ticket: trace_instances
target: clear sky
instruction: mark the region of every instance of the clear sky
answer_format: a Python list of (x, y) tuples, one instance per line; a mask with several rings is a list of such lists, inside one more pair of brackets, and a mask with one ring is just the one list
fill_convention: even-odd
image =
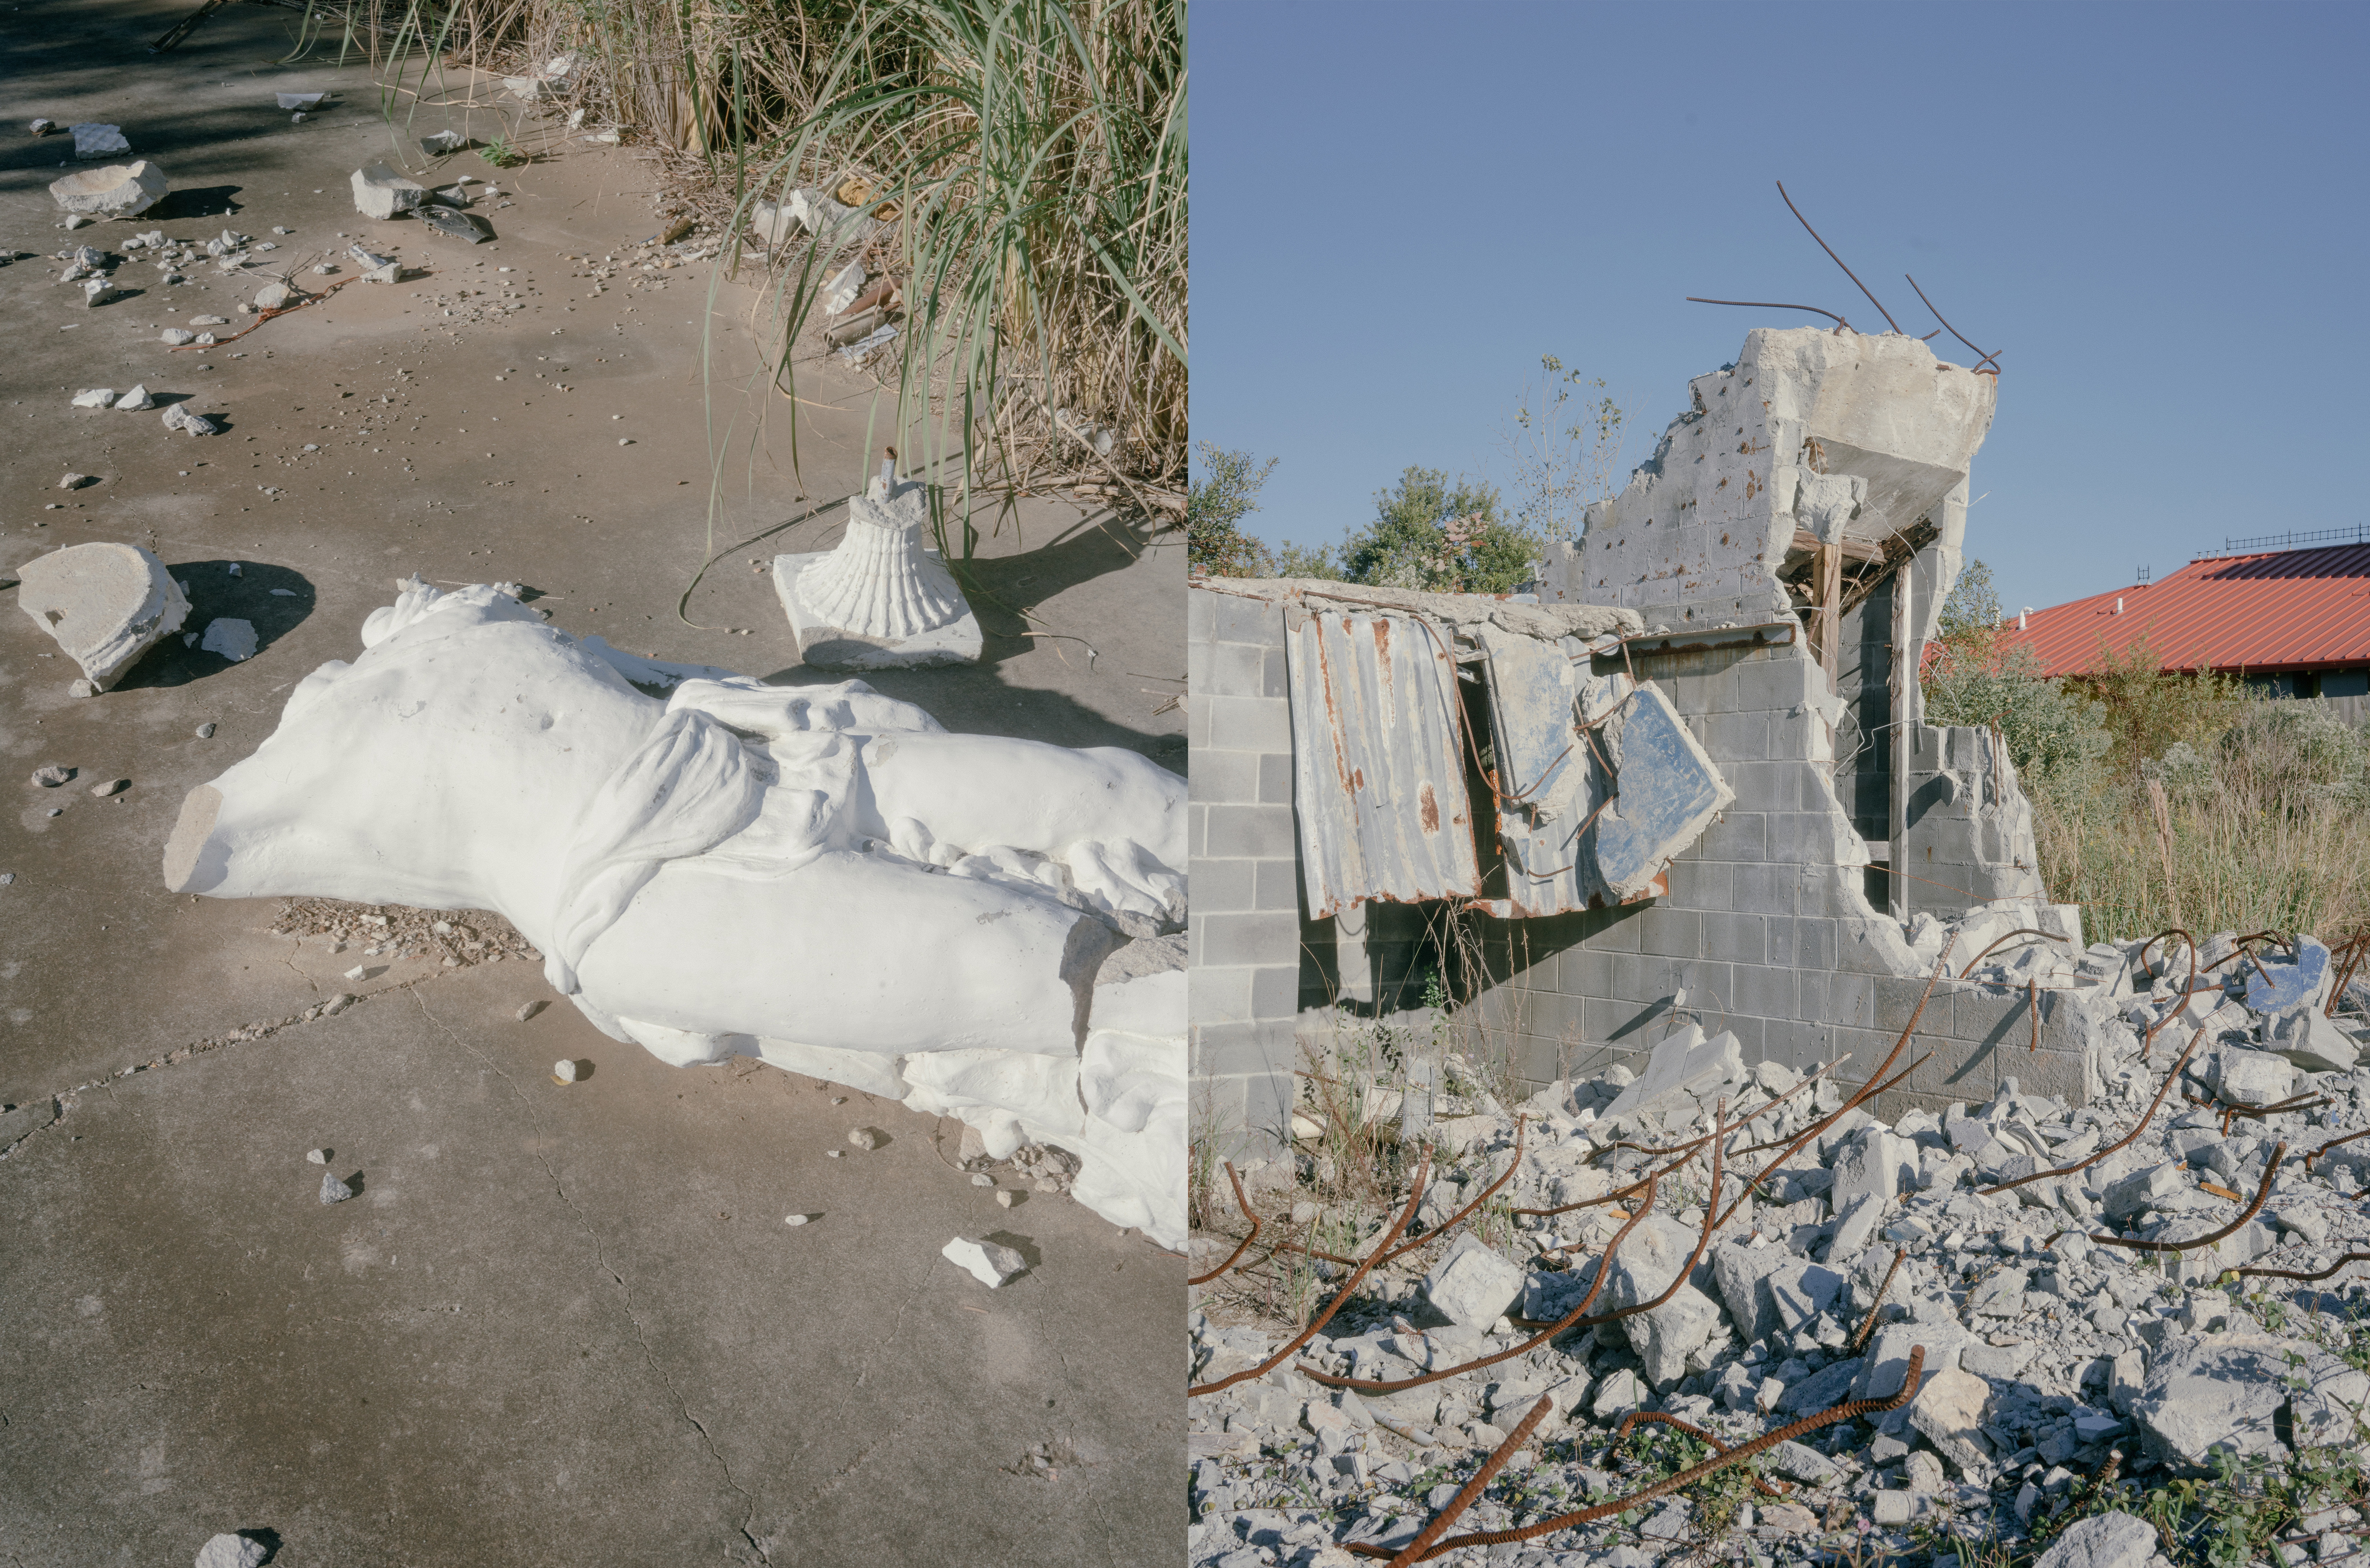
[[(1608, 5), (1195, 0), (1191, 15), (1193, 438), (1281, 460), (1248, 527), (1271, 540), (1333, 543), (1411, 463), (1505, 482), (1502, 433), (1543, 352), (1602, 378), (1637, 418), (1625, 467), (1642, 459), (1685, 399), (1685, 380), (1733, 360), (1750, 326), (1817, 323), (1818, 317), (1685, 304), (1683, 295), (1815, 303), (1880, 331), (1882, 319), (1786, 212), (1775, 178), (1910, 334), (1938, 326), (1902, 278), (1910, 271), (1956, 326), (2001, 357), (1998, 414), (1973, 469), (1968, 553), (1992, 564), (2006, 607), (2049, 605), (2170, 569), (2232, 537), (2363, 523), (2370, 269), (2369, 9), (2357, 5)], [(1973, 361), (1946, 333), (1932, 345), (1948, 360)]]

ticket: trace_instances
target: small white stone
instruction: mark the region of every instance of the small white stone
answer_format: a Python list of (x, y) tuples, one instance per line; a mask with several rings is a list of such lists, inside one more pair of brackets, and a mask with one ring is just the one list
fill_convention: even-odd
[(842, 1158), (845, 1151), (837, 1149), (834, 1149), (826, 1151), (826, 1157), (835, 1159)]
[(326, 1165), (331, 1151), (326, 1148), (316, 1148), (308, 1151), (305, 1157), (307, 1162), (318, 1165)]
[(1009, 1209), (1018, 1202), (1018, 1195), (1013, 1190), (1006, 1189), (995, 1192), (995, 1200), (1000, 1207)]
[(980, 1187), (993, 1187), (995, 1185), (994, 1178), (984, 1173), (974, 1173), (972, 1177), (972, 1185)]
[(553, 1070), (553, 1076), (559, 1083), (571, 1084), (577, 1081), (578, 1066), (574, 1060), (563, 1059), (556, 1063)]
[(885, 1137), (874, 1128), (859, 1127), (849, 1130), (846, 1140), (857, 1148), (869, 1151), (880, 1148), (886, 1141)]
[(114, 405), (115, 411), (144, 411), (155, 407), (154, 398), (143, 383), (134, 387), (121, 395)]
[(542, 1011), (546, 1003), (541, 1000), (535, 1000), (523, 1004), (513, 1014), (517, 1021), (523, 1022), (530, 1020)]
[(211, 1537), (196, 1556), (195, 1568), (255, 1568), (264, 1561), (268, 1551), (262, 1543), (240, 1535), (223, 1533)]
[(974, 1278), (992, 1288), (999, 1287), (1026, 1267), (1026, 1261), (1018, 1252), (995, 1242), (957, 1238), (949, 1242), (942, 1250), (942, 1255), (972, 1274)]
[(796, 1227), (803, 1226), (811, 1222), (811, 1216), (801, 1213), (794, 1213), (786, 1217), (785, 1225)]
[(236, 618), (221, 618), (210, 623), (203, 635), (201, 646), (203, 650), (218, 654), (230, 662), (240, 662), (254, 655), (259, 647), (258, 636), (251, 622)]
[(358, 965), (344, 972), (343, 978), (353, 980), (361, 980), (367, 972), (367, 966)]
[(216, 732), (217, 727), (214, 722), (209, 721), (198, 727), (195, 732), (196, 738), (201, 739), (211, 738)]
[(112, 406), (117, 394), (111, 389), (88, 389), (77, 393), (71, 401), (73, 406), (80, 408), (106, 408)]

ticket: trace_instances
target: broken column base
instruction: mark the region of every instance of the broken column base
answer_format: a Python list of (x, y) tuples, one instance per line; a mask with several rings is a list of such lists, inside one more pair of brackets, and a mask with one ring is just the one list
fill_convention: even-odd
[(823, 624), (799, 596), (797, 581), (809, 566), (829, 558), (831, 551), (776, 555), (773, 564), (773, 584), (800, 643), (802, 661), (809, 666), (834, 670), (871, 670), (977, 663), (984, 642), (975, 612), (967, 608), (958, 620), (907, 638), (889, 641)]

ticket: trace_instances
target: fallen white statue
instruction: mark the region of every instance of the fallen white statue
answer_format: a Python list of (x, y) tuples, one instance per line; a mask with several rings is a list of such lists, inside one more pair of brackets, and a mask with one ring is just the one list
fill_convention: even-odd
[(976, 1126), (998, 1158), (1026, 1140), (1055, 1143), (1080, 1157), (1074, 1196), (1103, 1217), (1177, 1248), (1184, 1243), (1184, 977), (1176, 940), (1130, 942), (1178, 928), (1185, 911), (1186, 781), (1132, 752), (946, 732), (927, 713), (856, 682), (777, 688), (722, 670), (662, 664), (557, 631), (504, 589), (479, 584), (446, 595), (415, 578), (365, 621), (359, 659), (327, 663), (295, 686), (274, 733), (247, 759), (189, 795), (164, 858), (168, 887), (217, 897), (308, 896), (503, 913), (545, 956), (546, 978), (604, 1032), (683, 1067), (747, 1055)]

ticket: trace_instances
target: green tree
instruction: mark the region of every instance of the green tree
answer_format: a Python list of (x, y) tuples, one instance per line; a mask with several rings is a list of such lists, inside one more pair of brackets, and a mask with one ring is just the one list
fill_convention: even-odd
[(1209, 576), (1256, 577), (1266, 574), (1272, 563), (1271, 552), (1261, 541), (1241, 530), (1241, 519), (1258, 509), (1258, 495), (1277, 462), (1273, 457), (1261, 464), (1248, 451), (1222, 451), (1207, 441), (1197, 443), (1202, 475), (1189, 483), (1187, 503), (1188, 569)]
[(1943, 645), (1946, 657), (1971, 658), (1981, 663), (1991, 664), (2005, 619), (1989, 567), (1979, 559), (1967, 560), (1938, 615), (1937, 640)]
[(1459, 478), (1452, 485), (1444, 472), (1409, 465), (1395, 490), (1376, 493), (1376, 519), (1363, 529), (1351, 532), (1339, 550), (1340, 575), (1351, 582), (1432, 591), (1504, 593), (1528, 578), (1542, 543), (1536, 535), (1501, 517), (1495, 486)]

